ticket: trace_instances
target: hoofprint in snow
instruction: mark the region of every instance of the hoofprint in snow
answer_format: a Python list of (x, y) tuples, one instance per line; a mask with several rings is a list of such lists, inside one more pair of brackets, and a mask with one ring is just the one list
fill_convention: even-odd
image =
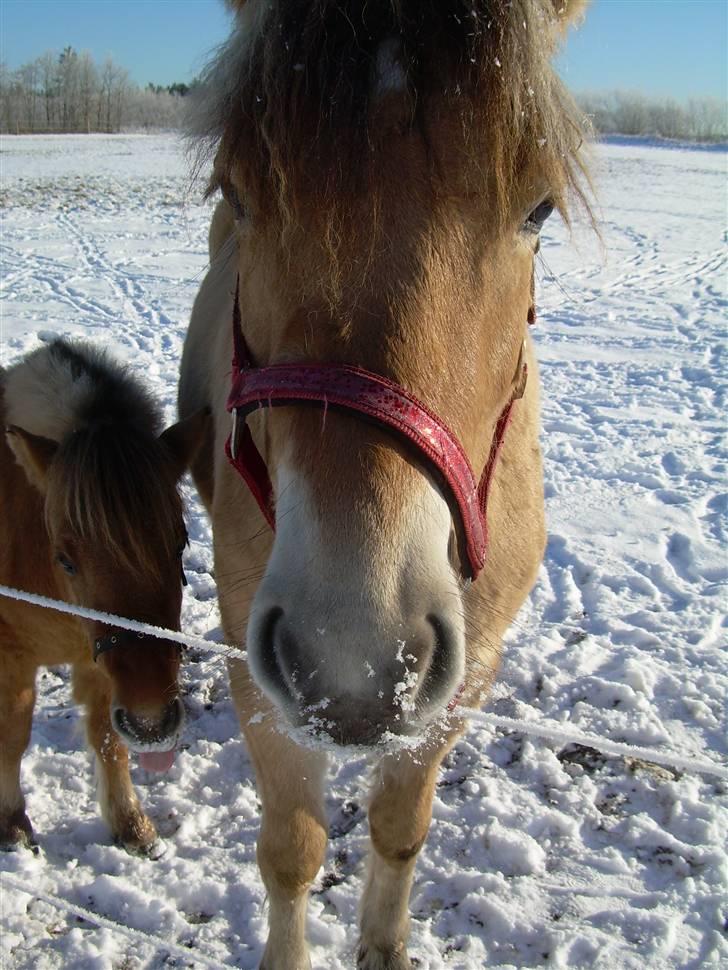
[[(572, 236), (555, 223), (544, 232), (536, 337), (543, 385), (543, 440), (550, 539), (539, 582), (511, 632), (489, 710), (519, 718), (545, 717), (604, 737), (724, 761), (728, 751), (724, 706), (728, 677), (726, 653), (726, 342), (725, 154), (634, 145), (602, 145), (594, 151), (603, 243), (577, 226)], [(725, 782), (473, 726), (444, 763), (429, 837), (419, 861), (412, 899), (411, 955), (418, 968), (537, 967), (659, 970), (727, 965), (728, 811)], [(241, 968), (257, 967), (266, 935), (265, 899), (255, 860), (258, 808), (251, 765), (239, 735), (221, 660), (191, 649), (185, 670), (188, 723), (184, 747), (167, 777), (147, 776), (136, 766), (135, 782), (168, 847), (156, 863), (134, 859), (112, 844), (94, 805), (94, 783), (65, 669), (42, 672), (32, 741), (23, 764), (23, 784), (41, 850), (3, 855), (0, 866), (25, 892), (0, 886), (0, 966), (21, 970), (73, 967), (124, 970), (194, 965), (198, 956)], [(106, 345), (151, 381), (173, 420), (178, 365), (189, 311), (206, 263), (206, 235), (211, 208), (189, 182), (181, 144), (172, 136), (5, 137), (1, 146), (2, 302), (0, 363), (6, 365), (55, 333), (82, 336)], [(365, 871), (367, 760), (332, 764), (328, 800), (332, 839), (311, 898), (309, 927), (314, 967), (344, 968), (354, 965), (357, 907)], [(209, 525), (190, 485), (186, 487), (190, 537), (183, 629), (201, 635), (218, 626)], [(56, 909), (34, 889), (158, 938), (145, 943)]]

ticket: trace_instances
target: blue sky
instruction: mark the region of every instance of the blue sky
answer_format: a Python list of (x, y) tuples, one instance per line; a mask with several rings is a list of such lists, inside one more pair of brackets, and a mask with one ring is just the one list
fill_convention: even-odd
[[(728, 0), (593, 0), (585, 23), (571, 38), (557, 64), (570, 87), (578, 91), (622, 89), (638, 90), (650, 95), (681, 98), (706, 95), (728, 98)], [(220, 0), (0, 0), (0, 57), (12, 69), (49, 50), (59, 50), (69, 44), (78, 50), (88, 50), (98, 62), (110, 54), (138, 84), (189, 81), (204, 65), (207, 53), (226, 37), (230, 18)]]

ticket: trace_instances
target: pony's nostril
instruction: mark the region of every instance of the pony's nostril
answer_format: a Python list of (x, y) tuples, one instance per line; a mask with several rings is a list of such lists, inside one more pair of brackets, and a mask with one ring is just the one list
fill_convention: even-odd
[(165, 712), (161, 723), (160, 730), (163, 736), (167, 737), (178, 732), (181, 726), (184, 716), (184, 709), (180, 698), (175, 698), (168, 706)]
[(117, 706), (112, 709), (111, 719), (114, 730), (122, 737), (128, 737), (134, 734), (132, 725), (126, 709), (120, 706)]

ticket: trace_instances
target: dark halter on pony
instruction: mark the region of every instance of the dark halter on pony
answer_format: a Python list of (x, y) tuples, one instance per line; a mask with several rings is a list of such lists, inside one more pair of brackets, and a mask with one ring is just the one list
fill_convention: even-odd
[(93, 657), (95, 663), (99, 656), (119, 646), (143, 640), (147, 638), (147, 634), (142, 633), (120, 628), (112, 628), (109, 632), (102, 637), (97, 638), (94, 642)]
[[(150, 634), (144, 633), (122, 628), (111, 628), (105, 635), (94, 640), (93, 659), (95, 663), (99, 656), (114, 649), (126, 645), (137, 644), (141, 641), (155, 638)], [(182, 650), (181, 645), (171, 642), (180, 654)]]
[[(411, 445), (424, 465), (438, 474), (457, 510), (466, 552), (461, 569), (464, 580), (476, 580), (485, 563), (487, 547), (487, 503), (494, 470), (515, 401), (523, 397), (527, 379), (524, 339), (519, 356), (513, 390), (497, 421), (487, 461), (478, 481), (461, 443), (442, 420), (407, 390), (384, 377), (353, 365), (326, 363), (289, 363), (260, 367), (255, 365), (241, 328), (238, 279), (233, 306), (233, 337), (232, 384), (226, 407), (232, 416), (232, 429), (225, 446), (228, 459), (247, 484), (270, 528), (275, 530), (275, 513), (272, 485), (266, 464), (255, 444), (245, 419), (254, 409), (304, 403), (354, 412), (390, 431)], [(527, 323), (534, 323), (535, 313), (530, 309)]]

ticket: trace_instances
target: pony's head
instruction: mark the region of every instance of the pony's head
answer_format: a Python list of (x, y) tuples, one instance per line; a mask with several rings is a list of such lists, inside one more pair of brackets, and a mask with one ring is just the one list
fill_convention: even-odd
[[(347, 364), (381, 375), (416, 396), (451, 429), (479, 475), (489, 458), (497, 423), (520, 380), (527, 321), (533, 319), (534, 261), (541, 225), (554, 208), (566, 217), (568, 193), (581, 195), (580, 128), (577, 113), (549, 64), (559, 37), (584, 4), (557, 0), (372, 0), (314, 0), (304, 3), (237, 1), (235, 32), (210, 68), (195, 127), (216, 150), (212, 188), (220, 188), (237, 221), (240, 327), (257, 366), (290, 362)], [(396, 436), (350, 412), (296, 406), (267, 409), (247, 419), (272, 480), (276, 512), (275, 543), (253, 604), (247, 644), (255, 678), (294, 721), (316, 719), (338, 741), (371, 743), (387, 732), (416, 733), (451, 701), (468, 674), (475, 647), (468, 644), (462, 576), (463, 531), (441, 482)], [(537, 406), (533, 381), (519, 426), (534, 425)], [(519, 434), (539, 464), (535, 435)]]
[[(90, 348), (59, 341), (29, 357), (8, 379), (11, 408), (7, 440), (29, 481), (44, 496), (45, 522), (58, 587), (69, 602), (168, 628), (179, 630), (183, 574), (181, 560), (187, 537), (177, 485), (202, 434), (206, 417), (198, 415), (158, 433), (158, 410), (130, 375)], [(178, 690), (179, 648), (170, 641), (127, 634), (99, 621), (84, 620), (90, 652), (111, 682), (112, 724), (129, 748), (147, 752), (172, 748), (182, 724), (183, 710)], [(51, 418), (44, 418), (44, 399), (57, 396)], [(17, 424), (24, 416), (29, 426), (49, 433), (36, 434)]]

